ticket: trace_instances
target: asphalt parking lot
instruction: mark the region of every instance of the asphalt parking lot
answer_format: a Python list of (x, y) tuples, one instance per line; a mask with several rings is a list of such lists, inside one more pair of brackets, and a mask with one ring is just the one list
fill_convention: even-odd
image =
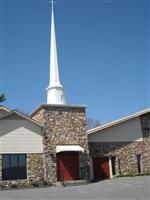
[(75, 199), (79, 200), (82, 199), (105, 200), (150, 200), (150, 176), (145, 176), (143, 177), (136, 177), (118, 178), (110, 180), (101, 181), (99, 182), (86, 185), (79, 186), (65, 187), (55, 187), (45, 188), (27, 189), (3, 191), (1, 191), (1, 196), (0, 200), (50, 200), (68, 199), (70, 200)]

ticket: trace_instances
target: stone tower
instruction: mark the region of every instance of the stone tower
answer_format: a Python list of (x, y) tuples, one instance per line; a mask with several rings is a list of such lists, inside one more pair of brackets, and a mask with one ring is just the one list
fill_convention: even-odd
[(44, 169), (45, 179), (53, 184), (59, 181), (64, 181), (85, 179), (89, 179), (89, 160), (88, 141), (86, 133), (86, 110), (85, 106), (77, 106), (69, 105), (65, 104), (64, 99), (63, 87), (60, 83), (58, 66), (56, 41), (54, 20), (54, 16), (53, 1), (52, 2), (52, 7), (51, 28), (50, 69), (50, 82), (49, 86), (47, 90), (47, 104), (43, 104), (33, 111), (31, 117), (40, 123), (44, 126), (43, 140), (44, 150)]

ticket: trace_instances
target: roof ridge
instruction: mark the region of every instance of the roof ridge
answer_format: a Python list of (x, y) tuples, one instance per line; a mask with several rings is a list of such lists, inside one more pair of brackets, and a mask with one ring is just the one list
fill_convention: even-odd
[(0, 110), (1, 108), (9, 112), (10, 110), (10, 109), (2, 105), (0, 105)]
[(105, 124), (98, 126), (98, 127), (87, 130), (87, 134), (91, 134), (100, 130), (110, 127), (114, 125), (116, 125), (122, 122), (124, 122), (128, 120), (132, 119), (136, 117), (138, 117), (149, 112), (150, 112), (150, 108), (148, 108), (143, 110), (142, 110), (130, 115), (128, 115), (119, 119), (115, 120), (111, 122), (109, 122)]
[(1, 116), (0, 115), (0, 119), (2, 119), (14, 113), (25, 118), (30, 121), (42, 127), (43, 127), (42, 124), (41, 124), (33, 119), (29, 116), (24, 114), (24, 113), (19, 112), (16, 110), (11, 110), (11, 111)]

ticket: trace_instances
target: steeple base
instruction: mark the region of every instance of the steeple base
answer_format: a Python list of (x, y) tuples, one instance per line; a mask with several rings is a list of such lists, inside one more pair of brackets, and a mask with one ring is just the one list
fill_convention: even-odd
[(47, 89), (47, 104), (58, 104), (62, 105), (60, 104), (65, 104), (64, 95), (64, 91), (63, 86), (59, 85), (59, 86), (50, 87), (50, 85)]

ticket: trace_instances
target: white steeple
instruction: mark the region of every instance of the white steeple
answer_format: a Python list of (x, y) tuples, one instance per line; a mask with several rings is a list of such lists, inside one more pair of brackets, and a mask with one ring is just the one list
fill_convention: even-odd
[(47, 89), (47, 104), (64, 104), (64, 91), (63, 87), (60, 82), (59, 77), (58, 60), (57, 55), (57, 51), (56, 38), (55, 31), (54, 14), (54, 2), (53, 0), (51, 1), (52, 5), (51, 22), (51, 36), (50, 53), (50, 80), (49, 85)]

